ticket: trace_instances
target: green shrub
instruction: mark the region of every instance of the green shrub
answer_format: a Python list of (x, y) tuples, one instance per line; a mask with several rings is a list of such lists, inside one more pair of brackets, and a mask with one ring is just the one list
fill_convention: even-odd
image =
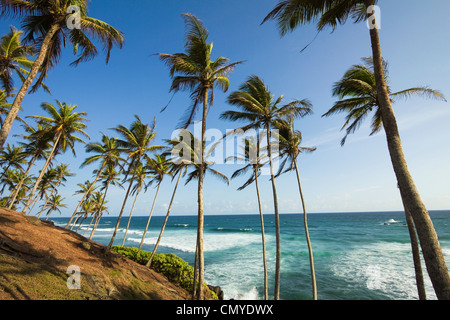
[[(155, 271), (164, 275), (173, 283), (183, 288), (191, 293), (193, 285), (194, 268), (181, 258), (172, 253), (166, 254), (158, 253), (154, 256), (151, 267)], [(113, 246), (111, 250), (144, 266), (148, 261), (152, 253), (143, 250), (139, 251), (137, 247), (131, 247)], [(216, 294), (212, 291), (210, 291), (214, 299), (218, 299)]]

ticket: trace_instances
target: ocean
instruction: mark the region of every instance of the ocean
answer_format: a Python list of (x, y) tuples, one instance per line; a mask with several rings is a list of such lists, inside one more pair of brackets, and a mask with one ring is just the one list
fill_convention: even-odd
[[(382, 212), (378, 213), (346, 213), (308, 214), (308, 223), (314, 257), (318, 296), (318, 300), (413, 300), (418, 299), (408, 230), (403, 212)], [(209, 215), (205, 217), (204, 238), (205, 262), (205, 280), (208, 284), (222, 287), (225, 299), (248, 300), (258, 300), (263, 298), (263, 269), (261, 231), (259, 215)], [(309, 258), (305, 237), (302, 214), (282, 214), (280, 218), (282, 260), (280, 298), (284, 300), (307, 300), (312, 298)], [(170, 216), (158, 250), (159, 253), (174, 253), (193, 265), (194, 260), (197, 218), (193, 216)], [(432, 211), (430, 214), (439, 238), (447, 264), (450, 265), (450, 211)], [(275, 231), (273, 215), (264, 215), (269, 284), (269, 294), (272, 299), (275, 265)], [(132, 217), (125, 246), (139, 246), (148, 217)], [(103, 217), (92, 240), (108, 245), (118, 217)], [(165, 217), (155, 216), (151, 221), (142, 250), (152, 251)], [(123, 216), (114, 245), (121, 245), (128, 217)], [(436, 298), (422, 259), (428, 300)], [(49, 218), (60, 226), (65, 226), (68, 218)], [(83, 235), (90, 220), (86, 219), (78, 232)], [(85, 234), (89, 237), (90, 231)]]

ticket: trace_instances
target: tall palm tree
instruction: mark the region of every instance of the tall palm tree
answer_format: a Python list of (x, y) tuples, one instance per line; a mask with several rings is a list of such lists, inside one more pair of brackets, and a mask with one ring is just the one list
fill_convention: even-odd
[(49, 168), (42, 177), (36, 190), (36, 196), (33, 200), (33, 202), (27, 214), (29, 215), (33, 211), (34, 207), (39, 201), (48, 196), (50, 192), (54, 187), (56, 183), (57, 178), (57, 174), (55, 169), (51, 168)]
[(369, 30), (378, 103), (385, 131), (389, 153), (400, 191), (402, 199), (414, 221), (428, 272), (438, 299), (450, 299), (450, 278), (436, 232), (429, 214), (421, 198), (407, 165), (395, 115), (391, 102), (388, 88), (385, 79), (379, 34), (374, 5), (378, 4), (378, 0), (350, 0), (346, 1), (336, 0), (281, 0), (266, 17), (263, 22), (274, 19), (278, 21), (278, 27), (282, 35), (295, 29), (299, 26), (311, 22), (317, 22), (317, 27), (319, 31), (327, 27), (336, 28), (339, 24), (343, 24), (351, 17), (355, 23), (363, 21), (369, 22)]
[[(29, 73), (17, 94), (10, 111), (0, 131), (0, 148), (2, 148), (5, 142), (25, 96), (28, 90), (32, 86), (32, 91), (36, 90), (40, 86), (48, 71), (60, 61), (62, 47), (67, 43), (72, 43), (75, 53), (79, 57), (71, 64), (75, 66), (80, 63), (94, 58), (98, 52), (97, 48), (89, 37), (99, 40), (106, 52), (106, 62), (108, 63), (113, 46), (123, 47), (124, 38), (121, 32), (104, 22), (88, 16), (88, 0), (69, 0), (53, 1), (31, 0), (0, 0), (0, 14), (22, 19), (25, 36), (24, 40), (35, 44), (40, 48), (36, 59), (32, 65)], [(71, 18), (79, 19), (79, 27), (69, 24)], [(34, 85), (31, 86), (39, 71), (40, 75)], [(70, 11), (75, 6), (79, 12)]]
[(87, 114), (84, 112), (78, 112), (74, 111), (77, 107), (76, 105), (71, 106), (56, 100), (58, 107), (58, 109), (50, 103), (45, 102), (40, 105), (50, 116), (30, 116), (30, 117), (38, 120), (43, 126), (42, 132), (36, 132), (34, 136), (39, 137), (45, 136), (53, 138), (53, 146), (42, 169), (30, 196), (29, 202), (24, 207), (23, 211), (25, 214), (30, 205), (30, 201), (34, 195), (41, 179), (46, 171), (56, 152), (65, 152), (68, 146), (74, 155), (76, 155), (74, 144), (77, 142), (85, 142), (74, 134), (80, 134), (86, 137), (89, 137), (87, 133), (83, 130), (88, 126), (84, 123), (87, 119), (83, 117)]
[(5, 173), (8, 169), (13, 168), (17, 169), (23, 172), (22, 165), (28, 162), (24, 159), (26, 159), (27, 155), (24, 151), (24, 146), (12, 146), (8, 144), (5, 149), (0, 150), (0, 164), (3, 169), (0, 179)]
[[(28, 69), (32, 68), (33, 61), (28, 59), (36, 54), (36, 48), (32, 45), (23, 44), (21, 38), (23, 34), (23, 31), (19, 31), (11, 26), (11, 31), (3, 36), (0, 40), (0, 81), (7, 94), (12, 92), (14, 87), (13, 74), (14, 73), (24, 82), (29, 73)], [(48, 87), (41, 83), (42, 87), (49, 93)]]
[(82, 204), (81, 206), (80, 205), (74, 215), (72, 215), (72, 219), (75, 215), (76, 216), (78, 217), (73, 221), (73, 224), (70, 220), (69, 222), (65, 227), (66, 229), (69, 228), (70, 224), (72, 224), (70, 228), (72, 230), (77, 223), (81, 215), (79, 210), (85, 202), (87, 202), (95, 191), (98, 186), (94, 186), (96, 185), (92, 182), (93, 181), (87, 180), (83, 183), (79, 183), (76, 185), (80, 188), (74, 192), (74, 195), (81, 194), (83, 195), (83, 199)]
[[(182, 127), (187, 128), (192, 122), (198, 109), (199, 104), (203, 104), (202, 115), (202, 132), (201, 143), (202, 149), (201, 162), (204, 158), (206, 123), (208, 109), (208, 105), (212, 105), (214, 101), (214, 87), (219, 86), (225, 93), (228, 89), (229, 85), (228, 74), (233, 71), (235, 66), (242, 62), (230, 63), (228, 58), (220, 57), (213, 61), (211, 59), (213, 44), (208, 42), (209, 32), (198, 18), (191, 14), (183, 14), (186, 27), (186, 42), (185, 47), (186, 53), (165, 54), (159, 53), (160, 58), (170, 67), (170, 74), (173, 79), (170, 91), (177, 92), (181, 90), (189, 90), (191, 93), (192, 104), (187, 111), (187, 115), (183, 120)], [(197, 244), (199, 248), (199, 264), (200, 284), (204, 281), (203, 225), (203, 178), (204, 172), (201, 170), (198, 182), (198, 221)], [(204, 294), (202, 290), (197, 298), (200, 300), (204, 299)]]
[[(364, 64), (356, 65), (352, 66), (345, 74), (342, 79), (334, 84), (333, 91), (333, 95), (339, 98), (332, 108), (322, 116), (329, 116), (346, 111), (346, 121), (341, 129), (346, 129), (346, 134), (341, 141), (341, 145), (344, 145), (349, 134), (354, 133), (368, 116), (373, 114), (371, 126), (372, 131), (370, 135), (374, 135), (383, 129), (383, 120), (378, 101), (373, 62), (372, 58), (363, 58)], [(408, 98), (415, 95), (428, 97), (446, 101), (441, 92), (425, 87), (417, 87), (404, 90), (397, 92), (391, 92), (389, 85), (388, 67), (387, 62), (383, 61), (383, 68), (388, 91), (390, 95), (392, 104), (399, 98)], [(420, 280), (417, 283), (420, 296), (424, 297), (423, 285), (421, 281), (421, 273), (420, 259), (415, 257), (419, 250), (414, 228), (414, 223), (411, 224), (411, 215), (405, 203), (405, 214), (408, 225), (410, 236), (416, 273), (416, 277)]]
[(21, 145), (24, 146), (25, 150), (24, 152), (32, 157), (29, 163), (27, 168), (24, 173), (23, 179), (20, 181), (15, 189), (11, 194), (8, 201), (9, 203), (9, 209), (11, 209), (26, 178), (37, 160), (44, 159), (47, 153), (47, 151), (51, 146), (50, 141), (50, 137), (45, 135), (37, 136), (36, 133), (43, 131), (43, 126), (38, 123), (36, 128), (29, 126), (25, 126), (25, 130), (28, 134), (19, 135), (24, 138), (28, 142), (21, 142)]
[(272, 147), (271, 143), (272, 137), (271, 128), (278, 128), (286, 123), (285, 117), (304, 117), (312, 112), (311, 105), (308, 100), (295, 100), (284, 105), (280, 106), (283, 100), (283, 95), (275, 100), (273, 95), (269, 90), (265, 83), (257, 75), (251, 75), (248, 80), (239, 87), (239, 91), (232, 92), (228, 98), (228, 103), (237, 107), (243, 111), (227, 111), (221, 114), (222, 119), (234, 121), (246, 121), (248, 124), (236, 130), (258, 129), (263, 128), (266, 132), (267, 146), (272, 187), (274, 203), (275, 222), (276, 234), (276, 255), (275, 278), (274, 299), (278, 301), (280, 290), (281, 254), (281, 242), (278, 203), (277, 193), (273, 168)]
[(313, 252), (309, 232), (306, 208), (297, 161), (298, 156), (303, 153), (312, 152), (317, 149), (314, 147), (305, 147), (301, 146), (302, 140), (302, 136), (301, 132), (295, 130), (293, 121), (289, 121), (290, 125), (289, 127), (284, 127), (280, 128), (278, 138), (279, 144), (278, 148), (281, 156), (285, 158), (281, 164), (277, 176), (282, 173), (285, 165), (289, 162), (287, 169), (283, 172), (287, 172), (295, 170), (303, 212), (305, 235), (309, 254), (312, 289), (312, 296), (313, 300), (317, 300), (317, 290), (315, 270)]
[(251, 175), (247, 181), (242, 186), (238, 188), (239, 191), (243, 190), (248, 186), (254, 182), (256, 190), (261, 226), (263, 260), (264, 276), (264, 300), (268, 300), (269, 297), (268, 292), (268, 274), (266, 254), (264, 219), (262, 210), (261, 199), (259, 189), (258, 177), (261, 175), (261, 168), (265, 163), (267, 156), (259, 151), (262, 151), (261, 142), (262, 134), (257, 134), (255, 142), (255, 137), (252, 137), (243, 139), (242, 154), (235, 156), (228, 157), (225, 161), (237, 160), (247, 164), (233, 173), (231, 177), (233, 179), (245, 174), (249, 170), (251, 170)]
[(112, 247), (120, 222), (128, 197), (132, 187), (135, 174), (133, 170), (141, 161), (150, 159), (148, 154), (162, 148), (162, 146), (152, 145), (153, 140), (156, 138), (156, 133), (155, 129), (156, 125), (156, 120), (154, 120), (152, 125), (144, 124), (139, 117), (135, 115), (136, 120), (131, 125), (129, 129), (121, 125), (113, 129), (123, 137), (118, 140), (119, 147), (120, 145), (128, 155), (129, 164), (126, 172), (124, 180), (128, 179), (128, 174), (132, 173), (132, 176), (121, 208), (111, 240), (108, 246), (109, 250)]
[[(117, 165), (119, 161), (123, 160), (120, 156), (121, 149), (118, 146), (116, 138), (111, 138), (102, 133), (102, 141), (98, 142), (90, 143), (86, 145), (85, 149), (87, 153), (95, 153), (95, 155), (89, 157), (81, 164), (81, 168), (82, 168), (96, 161), (100, 161), (100, 169), (96, 171), (97, 173), (90, 187), (93, 188), (102, 174), (107, 165)], [(91, 191), (89, 188), (83, 195), (74, 212), (73, 213), (66, 226), (66, 228), (70, 225), (71, 221), (78, 211), (78, 210), (88, 196)]]
[(156, 183), (156, 190), (154, 198), (152, 205), (143, 235), (139, 247), (140, 251), (144, 242), (149, 225), (154, 209), (157, 198), (161, 184), (164, 179), (167, 175), (172, 175), (171, 168), (171, 162), (167, 158), (166, 154), (156, 154), (154, 158), (149, 159), (147, 166), (149, 174), (152, 178), (150, 183)]

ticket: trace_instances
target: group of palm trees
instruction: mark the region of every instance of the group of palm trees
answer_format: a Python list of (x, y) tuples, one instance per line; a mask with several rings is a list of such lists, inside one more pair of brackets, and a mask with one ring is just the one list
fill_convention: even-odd
[[(2, 194), (8, 189), (11, 193), (1, 200), (3, 206), (16, 209), (23, 204), (22, 212), (29, 213), (40, 199), (43, 203), (38, 215), (47, 209), (47, 216), (64, 206), (57, 189), (71, 174), (67, 165), (53, 166), (55, 157), (70, 149), (75, 155), (75, 144), (84, 142), (80, 136), (87, 138), (85, 113), (76, 111), (77, 106), (71, 106), (56, 100), (56, 106), (46, 102), (41, 105), (47, 116), (31, 116), (36, 122), (36, 127), (29, 126), (24, 119), (18, 117), (22, 102), (29, 88), (33, 92), (41, 87), (48, 90), (43, 82), (49, 69), (55, 66), (59, 60), (63, 42), (72, 43), (78, 56), (73, 65), (92, 58), (97, 54), (97, 49), (88, 37), (94, 37), (104, 45), (109, 60), (111, 49), (115, 46), (122, 47), (124, 39), (122, 33), (106, 23), (88, 16), (88, 2), (84, 0), (45, 1), (41, 0), (0, 0), (1, 14), (24, 19), (23, 32), (13, 29), (0, 40), (1, 67), (0, 76), (4, 89), (0, 95), (1, 113), (6, 115), (0, 131), (0, 160), (4, 169), (1, 176)], [(86, 152), (93, 154), (84, 161), (82, 167), (97, 162), (99, 168), (94, 171), (94, 179), (79, 185), (82, 197), (65, 228), (78, 228), (90, 214), (91, 238), (103, 213), (107, 211), (107, 190), (112, 185), (122, 185), (126, 190), (115, 228), (108, 248), (112, 247), (129, 197), (135, 195), (128, 220), (127, 231), (138, 196), (151, 185), (155, 185), (155, 194), (139, 249), (143, 246), (163, 178), (170, 178), (176, 181), (163, 226), (148, 264), (150, 265), (161, 239), (181, 177), (186, 177), (186, 183), (197, 180), (198, 219), (195, 258), (195, 283), (204, 284), (204, 258), (203, 235), (204, 216), (203, 195), (205, 173), (209, 172), (229, 183), (228, 178), (211, 167), (215, 164), (208, 159), (212, 149), (207, 152), (205, 139), (208, 111), (214, 102), (214, 89), (218, 87), (225, 92), (229, 89), (229, 75), (241, 62), (230, 62), (225, 56), (212, 60), (212, 43), (208, 42), (209, 33), (201, 21), (192, 14), (183, 14), (186, 26), (185, 52), (170, 54), (158, 53), (160, 59), (169, 67), (172, 80), (170, 91), (176, 92), (186, 90), (190, 92), (191, 103), (180, 127), (185, 130), (178, 138), (164, 140), (166, 145), (155, 145), (156, 131), (156, 119), (150, 124), (146, 124), (137, 116), (129, 127), (120, 125), (113, 129), (120, 137), (110, 137), (102, 133), (101, 142), (86, 144)], [(284, 103), (282, 95), (276, 99), (263, 80), (256, 75), (251, 75), (237, 90), (228, 96), (227, 101), (234, 109), (221, 113), (221, 119), (243, 123), (234, 133), (255, 129), (260, 130), (256, 136), (244, 138), (242, 153), (231, 158), (245, 160), (247, 164), (235, 172), (231, 178), (236, 178), (248, 172), (250, 176), (239, 189), (244, 189), (255, 182), (262, 233), (262, 252), (264, 267), (264, 298), (269, 299), (263, 215), (259, 190), (262, 168), (268, 165), (273, 196), (276, 241), (274, 299), (279, 299), (281, 270), (281, 236), (276, 178), (283, 173), (295, 171), (311, 267), (312, 299), (318, 298), (312, 245), (308, 229), (306, 206), (300, 179), (298, 157), (304, 152), (313, 152), (315, 148), (302, 146), (302, 133), (294, 128), (295, 120), (312, 114), (312, 104), (306, 99)], [(441, 92), (422, 87), (392, 93), (388, 85), (387, 62), (382, 58), (378, 30), (373, 26), (369, 30), (373, 56), (365, 59), (363, 64), (352, 66), (340, 81), (335, 84), (332, 94), (339, 99), (324, 116), (345, 112), (347, 116), (344, 126), (346, 133), (342, 145), (370, 113), (374, 113), (372, 124), (373, 134), (384, 128), (391, 159), (411, 231), (411, 241), (417, 235), (431, 282), (439, 299), (450, 299), (450, 278), (434, 227), (407, 167), (392, 104), (397, 97), (407, 97), (416, 94), (444, 100)], [(351, 0), (347, 1), (327, 0), (284, 0), (279, 2), (263, 21), (275, 20), (282, 36), (309, 22), (317, 22), (318, 31), (330, 26), (335, 28), (350, 18), (357, 22), (370, 19), (375, 26), (373, 7), (378, 0)], [(18, 146), (4, 146), (13, 122), (16, 118), (24, 123), (26, 134), (20, 136), (25, 140)], [(72, 15), (68, 9), (73, 4), (80, 8), (80, 28), (68, 28), (67, 19)], [(194, 121), (200, 109), (202, 128), (200, 137), (196, 137), (187, 129)], [(13, 95), (11, 72), (16, 72), (22, 82), (20, 90)], [(29, 174), (38, 159), (45, 163), (36, 178)], [(282, 159), (280, 169), (275, 173), (273, 162), (276, 157)], [(194, 298), (204, 299), (204, 292), (194, 287)], [(22, 33), (26, 42), (35, 45), (21, 44)], [(7, 101), (9, 97), (15, 97), (11, 105)], [(28, 60), (36, 54), (36, 60)], [(416, 265), (416, 272), (422, 271)]]

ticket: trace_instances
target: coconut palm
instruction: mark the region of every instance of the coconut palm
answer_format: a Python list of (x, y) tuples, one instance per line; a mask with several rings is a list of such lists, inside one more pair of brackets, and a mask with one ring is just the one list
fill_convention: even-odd
[[(24, 82), (29, 73), (28, 69), (32, 67), (33, 63), (34, 62), (28, 59), (36, 54), (36, 48), (32, 45), (22, 44), (22, 39), (23, 31), (20, 31), (11, 26), (10, 27), (11, 31), (3, 36), (0, 40), (0, 81), (7, 94), (12, 92), (14, 87), (13, 74), (14, 73), (19, 77), (22, 82)], [(42, 87), (48, 92), (50, 93), (48, 87), (41, 82)]]
[(39, 219), (41, 215), (51, 197), (53, 196), (56, 191), (57, 193), (57, 187), (62, 185), (63, 187), (65, 182), (67, 181), (66, 177), (74, 176), (76, 174), (72, 172), (70, 172), (68, 164), (61, 164), (52, 169), (53, 170), (54, 170), (56, 176), (56, 180), (54, 184), (53, 188), (50, 194), (48, 195), (40, 213), (39, 212), (38, 217)]
[(34, 165), (37, 160), (44, 159), (47, 153), (47, 151), (51, 146), (50, 141), (50, 137), (45, 135), (39, 136), (38, 137), (37, 132), (42, 132), (44, 127), (40, 124), (37, 124), (37, 127), (35, 128), (29, 126), (25, 126), (25, 131), (29, 134), (18, 135), (24, 138), (28, 142), (21, 142), (21, 145), (24, 146), (24, 152), (32, 157), (29, 163), (27, 168), (24, 173), (24, 178), (18, 183), (16, 188), (11, 194), (8, 201), (9, 203), (9, 209), (12, 209), (12, 207), (21, 188), (24, 183), (24, 179), (28, 176), (30, 171)]
[(156, 124), (154, 120), (152, 125), (142, 123), (141, 119), (136, 114), (135, 116), (136, 120), (131, 125), (129, 129), (121, 125), (113, 129), (122, 136), (123, 139), (119, 139), (118, 142), (119, 146), (123, 148), (128, 155), (129, 164), (126, 172), (125, 173), (125, 181), (127, 179), (129, 174), (132, 173), (129, 185), (121, 208), (111, 240), (108, 246), (109, 250), (112, 247), (127, 200), (132, 187), (135, 174), (133, 170), (140, 162), (146, 160), (147, 162), (150, 158), (148, 154), (162, 148), (162, 146), (152, 145), (153, 140), (156, 138), (156, 132), (155, 130)]
[(150, 182), (151, 184), (156, 183), (156, 190), (154, 198), (152, 205), (143, 235), (139, 247), (140, 251), (144, 242), (149, 225), (154, 209), (157, 198), (160, 188), (162, 182), (167, 175), (172, 176), (171, 167), (171, 162), (167, 158), (166, 154), (156, 154), (154, 158), (149, 159), (147, 166), (149, 175), (152, 177)]
[[(76, 185), (80, 188), (74, 192), (74, 195), (81, 194), (82, 194), (84, 199), (82, 203), (82, 205), (90, 199), (92, 195), (95, 191), (98, 186), (95, 186), (94, 182), (89, 181), (91, 180), (87, 180), (83, 183), (79, 183)], [(65, 226), (66, 230), (70, 225), (71, 223), (73, 225), (69, 229), (73, 229), (76, 224), (81, 216), (79, 210), (81, 206), (80, 205), (74, 215), (72, 215), (72, 219), (75, 215), (76, 216), (78, 217), (73, 221), (73, 224), (70, 220), (69, 223)]]
[(50, 200), (46, 205), (45, 209), (48, 209), (46, 213), (47, 218), (55, 211), (59, 212), (61, 215), (61, 211), (60, 208), (64, 208), (68, 206), (67, 205), (62, 203), (62, 201), (65, 199), (60, 196), (62, 195), (54, 195), (52, 196), (51, 196)]
[[(301, 146), (302, 140), (302, 135), (300, 131), (296, 131), (294, 127), (294, 123), (291, 119), (289, 127), (285, 127), (280, 128), (278, 137), (279, 145), (278, 149), (281, 157), (285, 157), (280, 166), (277, 176), (282, 173), (295, 170), (296, 174), (302, 207), (303, 211), (305, 235), (309, 254), (311, 279), (312, 285), (312, 296), (313, 300), (317, 300), (317, 288), (313, 252), (309, 232), (306, 208), (297, 161), (298, 156), (301, 154), (315, 151), (316, 147), (305, 147)], [(283, 171), (284, 168), (287, 162), (289, 162), (288, 167)]]
[(274, 299), (278, 301), (280, 288), (281, 248), (280, 226), (279, 221), (278, 201), (275, 181), (273, 168), (272, 147), (271, 143), (272, 137), (271, 128), (278, 128), (286, 124), (285, 117), (302, 117), (311, 114), (312, 110), (311, 103), (307, 100), (296, 100), (281, 106), (283, 99), (283, 95), (275, 100), (273, 95), (269, 90), (265, 83), (257, 75), (251, 75), (245, 83), (240, 86), (238, 91), (232, 92), (228, 98), (228, 102), (242, 110), (240, 111), (229, 110), (221, 114), (222, 119), (234, 121), (244, 121), (249, 123), (242, 127), (235, 130), (238, 131), (245, 131), (249, 129), (265, 129), (272, 187), (274, 203), (275, 222), (276, 234), (276, 255), (275, 278)]
[(258, 179), (261, 173), (261, 167), (266, 163), (264, 163), (267, 159), (266, 155), (262, 153), (261, 142), (262, 135), (256, 135), (256, 142), (254, 137), (247, 138), (243, 139), (243, 146), (241, 146), (243, 153), (239, 155), (228, 157), (225, 161), (237, 160), (247, 164), (244, 167), (237, 170), (232, 174), (231, 179), (237, 178), (251, 170), (251, 175), (247, 181), (242, 186), (238, 188), (239, 191), (243, 190), (248, 186), (254, 182), (256, 190), (261, 226), (263, 260), (264, 276), (264, 299), (268, 301), (268, 275), (266, 253), (264, 219), (262, 210)]
[(8, 144), (4, 149), (0, 150), (0, 164), (3, 169), (2, 175), (0, 177), (1, 179), (8, 169), (13, 168), (17, 169), (23, 172), (22, 164), (27, 163), (26, 158), (28, 156), (24, 151), (24, 146), (12, 146)]
[[(346, 129), (346, 134), (341, 141), (341, 145), (344, 145), (349, 134), (354, 133), (368, 116), (373, 114), (371, 126), (372, 131), (370, 135), (374, 135), (383, 129), (383, 121), (381, 111), (379, 106), (372, 58), (363, 58), (364, 64), (356, 65), (352, 66), (345, 74), (342, 79), (334, 84), (333, 91), (333, 95), (339, 98), (333, 107), (326, 113), (322, 116), (329, 116), (343, 112), (347, 113), (346, 120), (342, 129)], [(384, 61), (383, 66), (387, 88), (391, 98), (391, 103), (393, 103), (399, 98), (408, 98), (415, 95), (427, 97), (445, 101), (445, 99), (441, 92), (425, 87), (417, 87), (404, 90), (397, 92), (391, 92), (389, 85), (388, 64)], [(414, 257), (419, 250), (417, 241), (415, 239), (414, 223), (410, 224), (410, 213), (405, 204), (405, 213), (408, 224), (415, 266), (416, 275), (421, 281), (421, 272), (420, 259)], [(422, 286), (420, 281), (417, 281), (420, 297), (424, 297), (424, 290), (419, 288)]]
[(42, 177), (46, 171), (56, 152), (66, 152), (68, 146), (75, 157), (76, 153), (74, 147), (75, 142), (80, 142), (84, 143), (84, 141), (74, 134), (80, 134), (86, 137), (89, 137), (87, 133), (83, 131), (86, 127), (85, 120), (86, 112), (78, 112), (74, 111), (77, 107), (76, 105), (71, 106), (56, 100), (58, 107), (58, 109), (50, 103), (45, 102), (40, 105), (50, 116), (29, 116), (32, 118), (37, 119), (39, 123), (43, 125), (42, 132), (37, 132), (33, 135), (38, 138), (45, 137), (51, 137), (53, 140), (53, 146), (42, 169), (34, 187), (31, 193), (29, 203), (26, 204), (23, 210), (24, 214), (28, 209), (32, 199)]
[[(33, 92), (40, 86), (48, 71), (60, 61), (62, 48), (68, 43), (72, 43), (77, 59), (71, 64), (75, 66), (82, 62), (93, 59), (98, 53), (97, 48), (89, 38), (95, 38), (102, 44), (106, 52), (106, 62), (108, 63), (113, 46), (123, 47), (124, 38), (121, 32), (104, 22), (88, 16), (88, 0), (69, 0), (53, 1), (31, 0), (0, 0), (0, 9), (2, 15), (21, 19), (23, 22), (24, 40), (35, 44), (40, 49), (36, 59), (31, 66), (30, 71), (17, 94), (10, 111), (0, 131), (0, 148), (2, 148), (5, 142), (25, 96), (30, 86)], [(40, 75), (32, 87), (33, 82), (39, 71)], [(73, 25), (74, 21), (79, 23)]]
[(376, 90), (379, 108), (385, 131), (389, 153), (400, 191), (402, 200), (413, 218), (429, 275), (438, 299), (450, 299), (450, 277), (439, 242), (438, 237), (429, 214), (421, 198), (407, 165), (397, 123), (384, 73), (382, 53), (374, 5), (378, 4), (378, 0), (350, 0), (346, 1), (336, 0), (281, 0), (266, 17), (263, 22), (274, 19), (278, 22), (278, 27), (282, 35), (295, 29), (299, 26), (312, 22), (316, 23), (319, 31), (327, 27), (335, 28), (339, 25), (344, 23), (351, 17), (355, 23), (363, 21), (369, 22), (369, 31), (371, 43)]
[[(199, 104), (203, 104), (202, 115), (202, 137), (201, 141), (202, 149), (201, 162), (204, 158), (205, 144), (206, 121), (208, 109), (208, 105), (213, 105), (214, 99), (214, 87), (219, 86), (225, 93), (228, 89), (229, 83), (228, 76), (239, 62), (233, 63), (229, 63), (229, 59), (221, 56), (214, 61), (211, 60), (213, 44), (208, 42), (208, 31), (200, 20), (193, 15), (188, 13), (183, 15), (186, 26), (186, 43), (185, 45), (186, 53), (165, 54), (159, 53), (160, 58), (170, 67), (170, 74), (173, 79), (170, 91), (177, 92), (181, 90), (189, 90), (191, 93), (192, 104), (187, 111), (187, 115), (182, 121), (182, 127), (187, 128), (192, 122), (198, 109)], [(203, 171), (201, 170), (198, 182), (198, 230), (197, 240), (199, 248), (199, 263), (200, 283), (204, 281), (203, 225)], [(199, 294), (198, 299), (202, 300), (204, 296), (203, 290)]]
[(54, 187), (56, 183), (57, 178), (57, 174), (55, 170), (53, 168), (49, 168), (42, 177), (36, 190), (36, 197), (34, 198), (29, 210), (27, 214), (31, 214), (35, 205), (41, 200), (45, 198), (49, 195), (50, 189), (51, 191)]
[[(111, 138), (102, 133), (102, 142), (98, 142), (90, 143), (86, 145), (85, 149), (87, 153), (95, 153), (95, 155), (89, 157), (81, 164), (81, 168), (82, 168), (96, 161), (100, 161), (100, 169), (96, 171), (96, 175), (91, 185), (91, 189), (97, 182), (107, 165), (117, 165), (119, 161), (123, 160), (120, 156), (121, 149), (118, 146), (116, 138)], [(69, 226), (73, 218), (76, 214), (86, 198), (88, 198), (88, 193), (92, 192), (89, 188), (83, 195), (74, 212), (73, 213), (66, 226), (66, 228)]]
[[(346, 129), (346, 134), (341, 141), (341, 145), (345, 144), (347, 137), (355, 132), (369, 115), (373, 114), (371, 125), (371, 136), (383, 130), (383, 122), (381, 110), (378, 101), (373, 62), (373, 58), (363, 58), (363, 64), (352, 66), (345, 74), (340, 81), (336, 82), (333, 87), (333, 95), (339, 99), (329, 111), (322, 116), (326, 117), (340, 113), (347, 113), (345, 122), (341, 130)], [(397, 92), (391, 92), (389, 85), (388, 63), (383, 60), (383, 72), (388, 91), (391, 98), (391, 103), (395, 103), (396, 99), (406, 99), (416, 95), (432, 98), (445, 101), (444, 95), (440, 92), (426, 87), (417, 87), (404, 90)]]

